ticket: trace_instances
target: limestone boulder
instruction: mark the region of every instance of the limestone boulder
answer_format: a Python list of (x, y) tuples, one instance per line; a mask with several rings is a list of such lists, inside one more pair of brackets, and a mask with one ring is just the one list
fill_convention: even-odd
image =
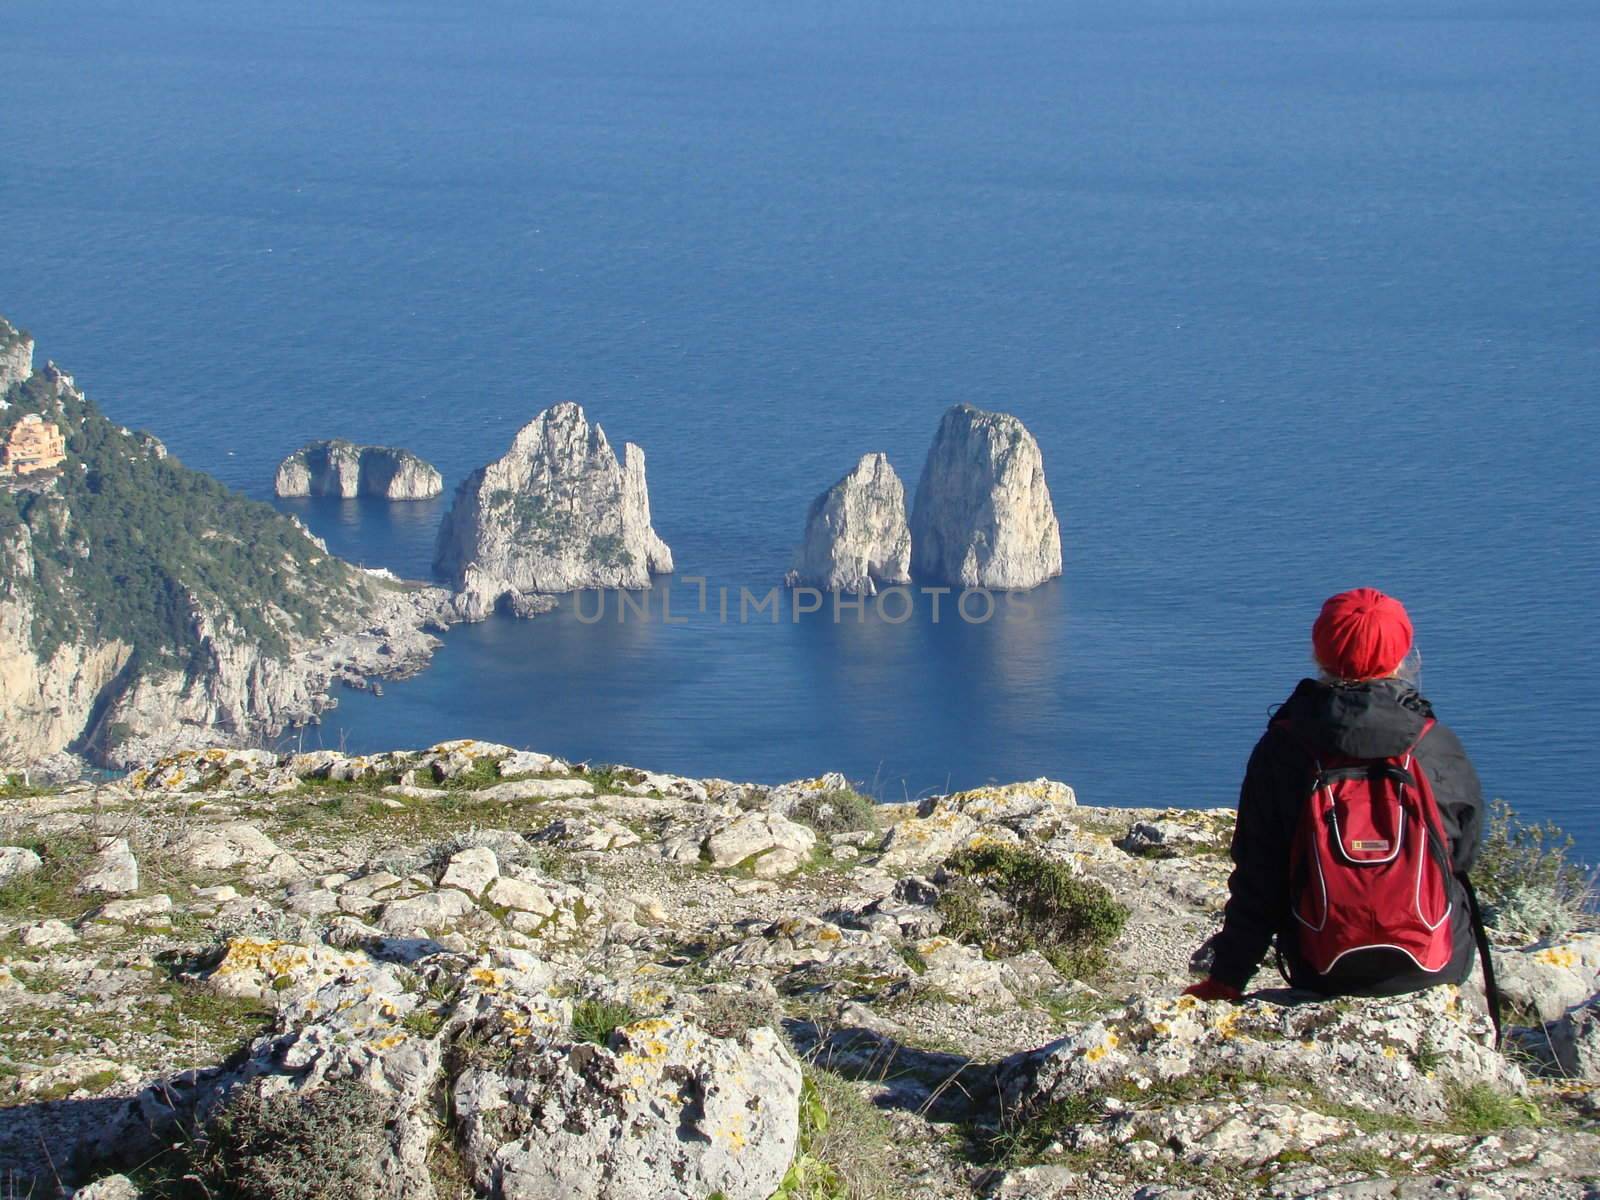
[(997, 1078), (1008, 1108), (1124, 1084), (1254, 1074), (1298, 1079), (1329, 1103), (1435, 1121), (1446, 1116), (1451, 1088), (1482, 1084), (1501, 1091), (1522, 1093), (1527, 1085), (1519, 1068), (1495, 1051), (1487, 1015), (1463, 1003), (1456, 987), (1437, 987), (1415, 995), (1381, 1000), (1347, 1000), (1336, 1006), (1317, 1004), (1283, 1006), (1259, 999), (1239, 1005), (1197, 1002), (1193, 997), (1141, 1000), (1120, 1013), (1091, 1023), (1060, 1041), (1002, 1062)]
[(385, 904), (379, 914), (378, 927), (393, 936), (438, 935), (469, 924), (469, 919), (483, 915), (465, 892), (452, 888), (444, 889)]
[(468, 1068), (454, 1083), (452, 1095), (464, 1161), (478, 1190), (511, 1200), (661, 1200), (768, 1200), (782, 1181), (798, 1145), (801, 1075), (798, 1063), (772, 1030), (758, 1027), (737, 1040), (714, 1037), (682, 1019), (656, 1017), (617, 1029), (608, 1045), (557, 1045), (498, 1067)]
[(726, 868), (747, 864), (757, 878), (772, 878), (791, 873), (807, 863), (816, 845), (816, 834), (810, 828), (768, 811), (754, 811), (742, 814), (718, 828), (705, 839), (704, 852), (713, 867)]
[(139, 865), (127, 839), (118, 837), (101, 838), (89, 872), (80, 879), (76, 886), (77, 892), (85, 894), (125, 895), (138, 891), (140, 878)]
[(1494, 954), (1495, 975), (1500, 991), (1513, 1005), (1535, 1012), (1541, 1021), (1556, 1021), (1570, 1008), (1584, 1004), (1600, 990), (1600, 933), (1559, 939), (1518, 949), (1495, 949)]
[(500, 875), (499, 861), (494, 851), (485, 846), (477, 846), (461, 850), (452, 855), (440, 879), (440, 888), (455, 888), (474, 896), (482, 894)]
[(979, 821), (956, 807), (935, 802), (914, 816), (907, 817), (894, 824), (884, 838), (876, 863), (880, 870), (898, 872), (920, 869), (938, 864), (969, 842), (978, 833)]
[(38, 870), (43, 865), (40, 856), (32, 850), (25, 847), (7, 846), (0, 846), (0, 887)]
[(182, 836), (173, 846), (187, 867), (202, 871), (224, 870), (239, 867), (265, 867), (283, 851), (259, 829), (248, 823), (236, 822), (198, 829)]

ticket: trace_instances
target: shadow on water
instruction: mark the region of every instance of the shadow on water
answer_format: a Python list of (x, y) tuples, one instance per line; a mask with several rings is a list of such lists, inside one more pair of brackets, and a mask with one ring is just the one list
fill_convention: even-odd
[(279, 510), (296, 516), (326, 542), (331, 552), (342, 559), (367, 567), (384, 567), (406, 579), (431, 580), (434, 545), (440, 523), (449, 505), (448, 495), (433, 499), (395, 502), (367, 496), (347, 500), (331, 497), (279, 499), (274, 502)]
[(780, 590), (753, 592), (711, 584), (703, 595), (696, 585), (663, 578), (649, 593), (586, 592), (563, 597), (558, 611), (526, 622), (501, 617), (451, 630), (432, 668), (416, 680), (387, 685), (383, 697), (347, 691), (320, 731), (322, 740), (361, 752), (469, 735), (583, 759), (626, 761), (659, 769), (772, 781), (836, 768), (887, 797), (1054, 771), (1059, 752), (1052, 739), (1065, 720), (1066, 589), (1057, 582), (1022, 597), (935, 594), (909, 588), (862, 601)]

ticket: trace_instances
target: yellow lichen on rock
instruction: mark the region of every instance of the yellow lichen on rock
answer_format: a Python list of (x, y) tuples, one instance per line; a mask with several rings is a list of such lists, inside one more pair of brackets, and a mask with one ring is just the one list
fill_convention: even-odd
[(1548, 965), (1566, 969), (1571, 969), (1579, 963), (1579, 956), (1571, 946), (1547, 947), (1534, 953), (1535, 960)]
[(1103, 1059), (1113, 1051), (1120, 1043), (1120, 1039), (1116, 1033), (1108, 1031), (1103, 1040), (1085, 1052), (1085, 1059), (1090, 1062), (1097, 1062)]

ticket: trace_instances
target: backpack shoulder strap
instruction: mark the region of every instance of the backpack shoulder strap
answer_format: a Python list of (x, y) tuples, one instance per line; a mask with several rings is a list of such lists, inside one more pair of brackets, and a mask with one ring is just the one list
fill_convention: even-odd
[(1495, 1035), (1495, 1049), (1499, 1049), (1503, 1039), (1502, 1022), (1502, 1000), (1493, 967), (1491, 950), (1476, 893), (1466, 873), (1459, 873), (1456, 877), (1463, 889), (1466, 896), (1474, 936), (1484, 976), (1485, 995)]
[[(1502, 998), (1495, 975), (1491, 950), (1479, 902), (1472, 884), (1465, 872), (1457, 872), (1455, 876), (1465, 895), (1470, 923), (1484, 977), (1485, 997), (1495, 1036), (1495, 1049), (1499, 1049), (1503, 1040), (1502, 1017)], [(1419, 745), (1438, 724), (1431, 716), (1426, 718), (1421, 729), (1406, 752), (1408, 764), (1417, 751)], [(1419, 765), (1412, 773), (1431, 802), (1432, 790), (1425, 771)]]

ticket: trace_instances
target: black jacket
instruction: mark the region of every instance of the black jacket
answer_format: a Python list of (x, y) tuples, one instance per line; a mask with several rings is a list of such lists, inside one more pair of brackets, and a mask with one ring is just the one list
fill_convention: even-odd
[[(1398, 994), (1441, 983), (1460, 983), (1470, 973), (1475, 948), (1466, 900), (1459, 883), (1452, 879), (1454, 955), (1443, 972), (1428, 974), (1409, 962), (1365, 962), (1356, 975), (1335, 981), (1316, 976), (1298, 957), (1289, 894), (1290, 846), (1311, 784), (1312, 757), (1302, 740), (1329, 752), (1356, 758), (1383, 758), (1402, 753), (1413, 743), (1433, 709), (1410, 685), (1394, 678), (1349, 685), (1305, 679), (1273, 716), (1293, 723), (1295, 734), (1270, 726), (1253, 751), (1242, 787), (1232, 848), (1234, 864), (1223, 929), (1212, 942), (1211, 977), (1242, 990), (1259, 967), (1276, 935), (1294, 986), (1335, 994)], [(1415, 750), (1415, 762), (1427, 773), (1451, 849), (1455, 872), (1469, 871), (1479, 846), (1483, 803), (1478, 777), (1457, 736), (1437, 722)]]

